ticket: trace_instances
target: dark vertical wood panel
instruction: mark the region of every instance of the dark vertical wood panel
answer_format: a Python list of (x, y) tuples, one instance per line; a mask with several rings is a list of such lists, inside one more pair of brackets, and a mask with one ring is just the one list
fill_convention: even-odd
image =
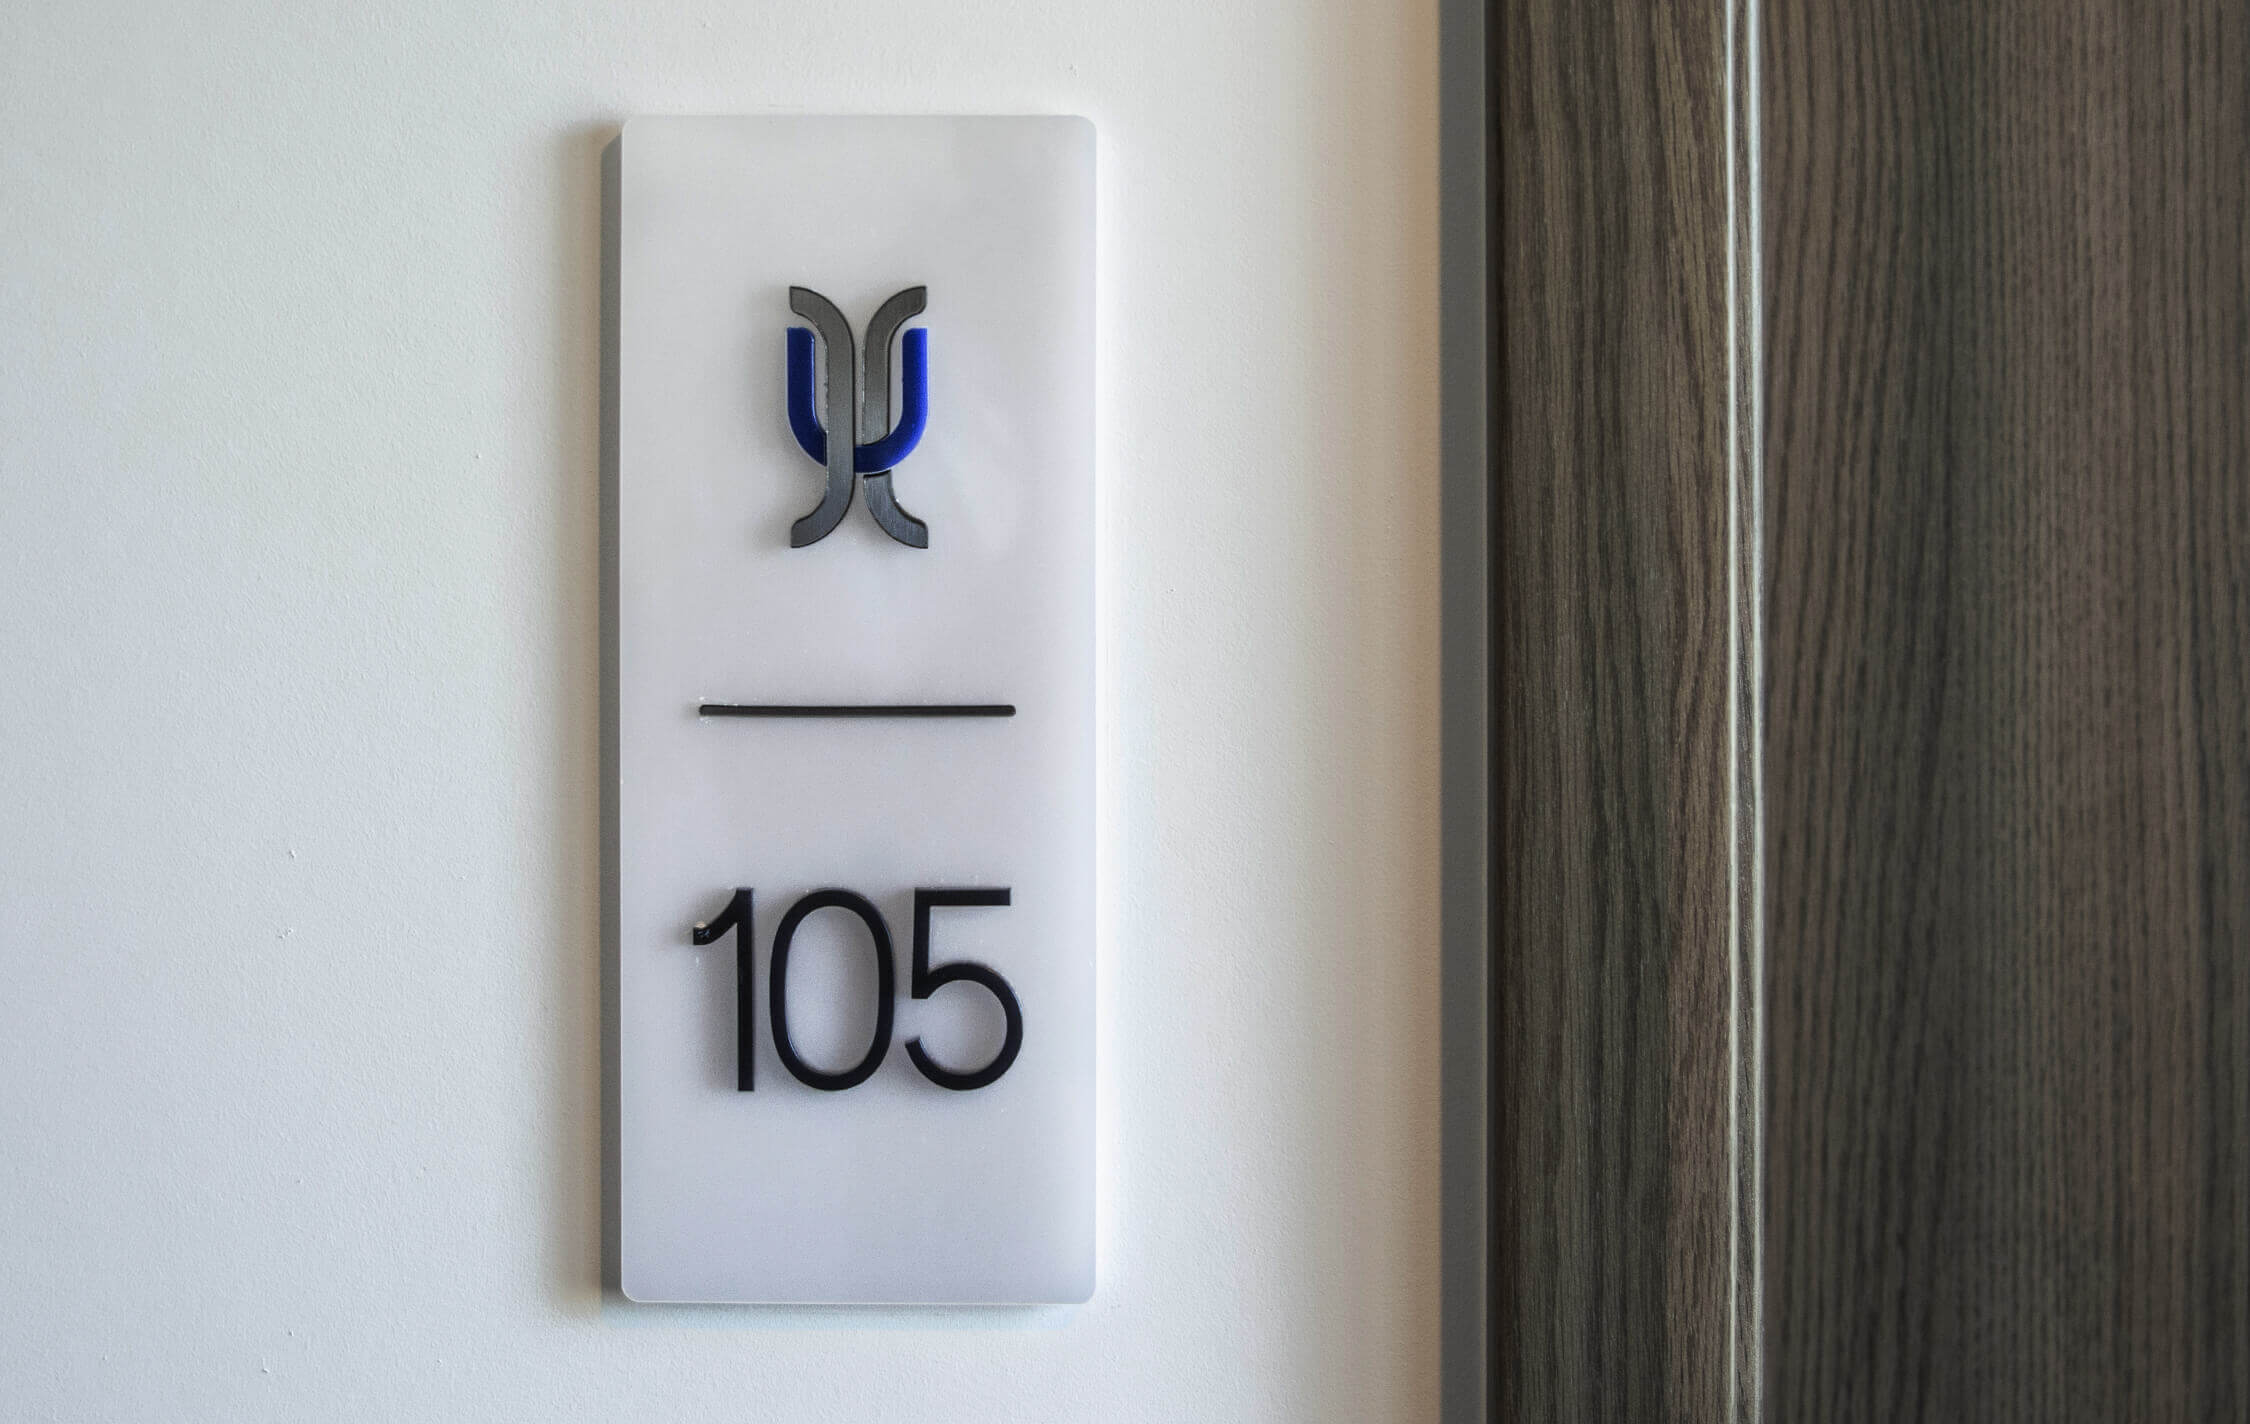
[(2235, 0), (1766, 1), (1762, 85), (1767, 316), (1769, 1216), (1766, 1240), (1768, 1405), (1778, 1420), (2137, 1420), (2250, 1418), (2250, 534), (2250, 315), (2245, 194), (2250, 177), (2250, 17)]
[(1501, 0), (1491, 10), (1495, 296), (1493, 546), (1493, 842), (1492, 1403), (1497, 1418), (1535, 1420), (1719, 1419), (1727, 1406), (1729, 1280), (1727, 349), (1724, 7)]

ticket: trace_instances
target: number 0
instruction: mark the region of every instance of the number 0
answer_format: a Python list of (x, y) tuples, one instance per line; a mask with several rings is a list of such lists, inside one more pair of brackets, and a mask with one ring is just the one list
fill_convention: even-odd
[[(774, 1046), (786, 1069), (804, 1085), (826, 1091), (841, 1091), (857, 1086), (875, 1073), (889, 1049), (893, 1035), (895, 980), (892, 943), (882, 916), (867, 899), (849, 890), (829, 889), (812, 892), (798, 900), (781, 919), (773, 944), (769, 974), (769, 1013)], [(877, 1018), (868, 1052), (857, 1065), (837, 1073), (824, 1072), (806, 1063), (796, 1051), (789, 1032), (785, 986), (788, 963), (795, 933), (802, 921), (815, 911), (826, 908), (845, 909), (858, 917), (870, 933), (877, 971)]]

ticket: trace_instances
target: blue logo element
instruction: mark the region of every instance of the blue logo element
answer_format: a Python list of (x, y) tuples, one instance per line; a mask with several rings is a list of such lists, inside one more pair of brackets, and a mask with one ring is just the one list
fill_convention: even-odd
[[(813, 324), (787, 332), (787, 412), (792, 431), (803, 453), (826, 469), (827, 481), (821, 505), (791, 526), (791, 547), (806, 547), (828, 536), (848, 513), (855, 484), (864, 480), (870, 514), (889, 537), (912, 548), (928, 547), (927, 526), (900, 506), (891, 487), (891, 471), (916, 448), (927, 422), (927, 330), (920, 327), (900, 332), (906, 321), (926, 308), (926, 287), (915, 286), (887, 298), (868, 325), (863, 360), (856, 358), (852, 327), (834, 304), (809, 288), (790, 288), (790, 309)], [(895, 424), (889, 415), (892, 347), (903, 346), (902, 405)], [(826, 428), (815, 396), (815, 335), (825, 354)], [(861, 430), (884, 432), (861, 444)]]

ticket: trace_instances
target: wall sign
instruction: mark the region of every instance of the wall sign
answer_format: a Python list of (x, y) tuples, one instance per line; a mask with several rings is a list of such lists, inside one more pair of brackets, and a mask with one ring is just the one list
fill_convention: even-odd
[(1093, 1265), (1093, 1068), (1092, 129), (1081, 119), (637, 119), (622, 138), (618, 552), (619, 887), (622, 1288), (634, 1300), (745, 1302), (1073, 1302), (1090, 1296)]

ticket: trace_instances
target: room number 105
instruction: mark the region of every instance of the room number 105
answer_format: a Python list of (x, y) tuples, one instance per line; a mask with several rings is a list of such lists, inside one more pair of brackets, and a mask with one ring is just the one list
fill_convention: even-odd
[[(830, 888), (813, 891), (799, 898), (782, 917), (771, 948), (768, 992), (771, 1032), (776, 1052), (791, 1075), (804, 1085), (826, 1091), (849, 1090), (871, 1077), (887, 1055), (893, 1039), (896, 979), (890, 930), (876, 906), (854, 891)], [(858, 1063), (839, 1072), (825, 1072), (805, 1062), (796, 1050), (789, 1029), (785, 988), (793, 939), (806, 917), (828, 908), (856, 915), (869, 933), (877, 971), (877, 1016), (870, 1046)], [(964, 1072), (944, 1067), (923, 1049), (919, 1037), (907, 1040), (906, 1051), (917, 1069), (934, 1084), (960, 1092), (981, 1088), (999, 1079), (1016, 1059), (1022, 1042), (1022, 1015), (1008, 982), (987, 965), (963, 960), (931, 966), (931, 911), (940, 907), (1005, 907), (1012, 901), (1009, 888), (922, 888), (915, 890), (910, 993), (914, 1000), (925, 1000), (946, 983), (963, 982), (980, 986), (993, 996), (1005, 1015), (1005, 1038), (999, 1052), (983, 1067)], [(735, 934), (738, 1011), (737, 1090), (754, 1091), (755, 980), (752, 962), (754, 892), (738, 887), (720, 915), (693, 927), (694, 944), (709, 945), (731, 931)]]

